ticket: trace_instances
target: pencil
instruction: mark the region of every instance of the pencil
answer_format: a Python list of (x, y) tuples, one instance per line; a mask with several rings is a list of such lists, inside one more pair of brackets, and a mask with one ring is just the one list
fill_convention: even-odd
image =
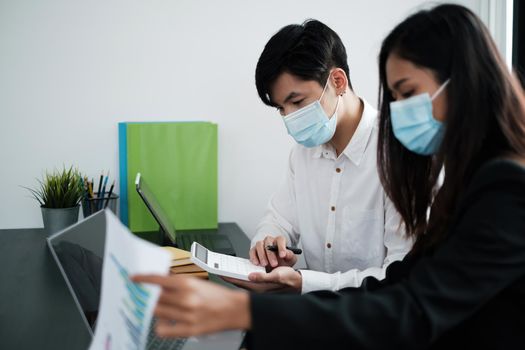
[(100, 177), (98, 189), (97, 193), (99, 197), (100, 195), (102, 186), (103, 178), (103, 172), (102, 170)]
[(89, 205), (89, 210), (92, 215), (94, 212), (93, 208), (94, 204), (92, 200), (89, 199), (93, 199), (94, 195), (93, 196), (92, 183), (88, 181), (87, 180), (88, 193), (88, 197), (89, 197), (88, 201)]
[(88, 186), (89, 194), (90, 198), (93, 198), (94, 197), (93, 190), (93, 183), (88, 181)]
[(107, 208), (110, 199), (114, 188), (115, 182), (114, 180), (113, 182), (108, 193), (108, 196), (105, 202), (104, 207), (105, 208)]
[(100, 192), (98, 193), (98, 197), (99, 201), (97, 203), (97, 207), (98, 209), (102, 209), (103, 208), (105, 192), (108, 181), (109, 175), (109, 170), (108, 173), (105, 178), (102, 187), (102, 192)]

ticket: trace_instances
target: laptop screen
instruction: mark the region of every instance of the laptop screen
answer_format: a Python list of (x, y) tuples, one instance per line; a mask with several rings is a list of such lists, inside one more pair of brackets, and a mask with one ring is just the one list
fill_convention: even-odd
[(175, 244), (176, 234), (175, 228), (172, 224), (167, 215), (158, 202), (156, 198), (147, 183), (144, 179), (141, 173), (138, 173), (135, 181), (136, 189), (142, 199), (165, 234), (167, 234), (170, 240)]
[(79, 309), (84, 316), (84, 320), (92, 333), (98, 313), (101, 294), (102, 268), (106, 234), (106, 222), (104, 211), (101, 211), (69, 228), (48, 238), (48, 245), (62, 273)]

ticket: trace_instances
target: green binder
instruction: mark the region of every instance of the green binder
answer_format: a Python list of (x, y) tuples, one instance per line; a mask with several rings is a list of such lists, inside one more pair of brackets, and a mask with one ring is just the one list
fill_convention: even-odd
[(157, 230), (158, 225), (136, 192), (135, 187), (135, 176), (139, 171), (147, 182), (177, 230), (217, 228), (218, 219), (217, 200), (217, 125), (209, 122), (156, 122), (154, 123), (125, 123), (125, 135), (122, 135), (123, 125), (119, 127), (126, 146), (127, 176), (126, 180), (128, 203), (127, 214), (129, 227), (134, 232)]

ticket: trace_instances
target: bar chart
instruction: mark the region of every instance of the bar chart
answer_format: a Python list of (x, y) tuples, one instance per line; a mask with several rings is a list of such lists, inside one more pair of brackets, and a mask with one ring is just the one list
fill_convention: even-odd
[(116, 257), (112, 254), (110, 254), (111, 261), (113, 262), (118, 270), (121, 281), (125, 287), (127, 292), (125, 297), (121, 299), (121, 303), (118, 308), (119, 310), (119, 314), (126, 326), (129, 342), (126, 346), (130, 349), (140, 349), (142, 341), (141, 336), (146, 334), (143, 327), (149, 327), (149, 324), (145, 324), (145, 312), (150, 296), (150, 292), (142, 287), (141, 285), (133, 283), (130, 279), (127, 270), (121, 265)]

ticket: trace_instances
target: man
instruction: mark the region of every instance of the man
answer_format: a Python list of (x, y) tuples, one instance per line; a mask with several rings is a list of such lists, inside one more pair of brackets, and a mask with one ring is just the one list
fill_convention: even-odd
[[(289, 25), (283, 28), (268, 41), (260, 57), (256, 69), (256, 84), (259, 96), (265, 104), (277, 108), (281, 115), (289, 133), (298, 143), (291, 152), (286, 180), (274, 195), (252, 241), (250, 261), (274, 270), (270, 273), (252, 278), (253, 283), (227, 279), (238, 285), (261, 291), (285, 288), (304, 293), (316, 290), (336, 290), (351, 286), (359, 286), (366, 276), (383, 277), (387, 265), (393, 261), (402, 259), (411, 246), (400, 225), (400, 217), (383, 191), (376, 169), (377, 111), (365, 101), (354, 94), (350, 80), (345, 47), (336, 33), (318, 20), (309, 20), (300, 25)], [(308, 270), (295, 271), (291, 268), (296, 262), (296, 257), (286, 246), (295, 246), (301, 241)], [(276, 244), (278, 251), (272, 252), (266, 248)]]

